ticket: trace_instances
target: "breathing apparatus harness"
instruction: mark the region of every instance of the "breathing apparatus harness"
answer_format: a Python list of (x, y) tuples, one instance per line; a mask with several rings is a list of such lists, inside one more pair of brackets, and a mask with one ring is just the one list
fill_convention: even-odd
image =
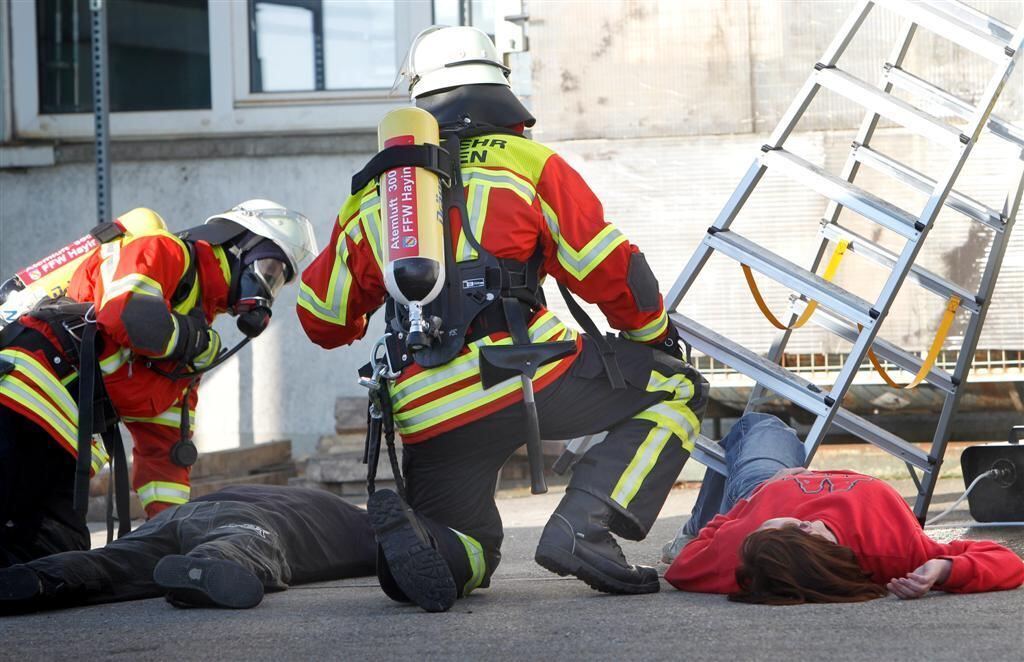
[[(92, 438), (94, 434), (99, 434), (112, 461), (112, 478), (108, 484), (107, 515), (107, 542), (113, 540), (115, 506), (118, 523), (118, 538), (131, 531), (129, 482), (125, 449), (119, 426), (120, 420), (107, 395), (99, 365), (96, 332), (95, 304), (77, 302), (65, 296), (43, 299), (30, 311), (33, 317), (46, 323), (60, 344), (60, 353), (47, 346), (42, 349), (63, 378), (78, 369), (78, 432), (73, 509), (84, 517), (88, 509)], [(189, 400), (200, 376), (221, 365), (240, 350), (269, 324), (272, 295), (252, 273), (248, 278), (239, 268), (231, 285), (236, 301), (234, 309), (238, 314), (238, 327), (245, 337), (233, 347), (222, 351), (204, 367), (198, 368), (183, 364), (170, 371), (161, 370), (150, 360), (144, 365), (158, 374), (172, 380), (190, 379), (184, 393), (180, 425), (181, 437), (170, 451), (171, 460), (179, 466), (188, 467), (195, 463), (199, 454), (190, 436)], [(186, 230), (179, 235), (189, 253), (189, 264), (171, 298), (171, 307), (182, 304), (199, 284), (194, 243)], [(89, 234), (102, 244), (117, 240), (127, 233), (115, 223), (103, 223), (92, 229)], [(15, 322), (0, 330), (0, 347), (8, 346), (29, 327)], [(238, 252), (243, 252), (264, 238), (257, 236), (243, 243)], [(12, 370), (15, 366), (4, 363), (0, 368), (0, 377)], [(62, 353), (69, 365), (63, 365)]]
[[(368, 428), (363, 460), (367, 465), (367, 490), (373, 495), (382, 434), (399, 493), (404, 499), (404, 486), (395, 448), (393, 415), (389, 393), (389, 381), (400, 376), (404, 368), (414, 363), (426, 368), (443, 365), (457, 357), (466, 344), (500, 331), (508, 332), (514, 343), (480, 347), (480, 370), (483, 389), (517, 376), (521, 379), (527, 426), (527, 444), (533, 494), (546, 492), (540, 436), (532, 379), (541, 366), (577, 352), (575, 341), (531, 342), (527, 324), (535, 312), (546, 305), (539, 277), (543, 256), (540, 246), (527, 262), (496, 257), (484, 247), (470, 229), (459, 157), (462, 140), (486, 134), (505, 134), (520, 137), (519, 133), (487, 124), (474, 123), (465, 115), (462, 122), (441, 126), (441, 144), (402, 145), (384, 148), (352, 180), (353, 195), (390, 169), (413, 166), (435, 173), (442, 182), (443, 243), (445, 280), (441, 292), (419, 312), (416, 306), (401, 306), (389, 292), (385, 300), (386, 333), (373, 346), (370, 363), (360, 370), (360, 384), (369, 389)], [(611, 345), (563, 285), (558, 287), (578, 325), (596, 342), (613, 388), (626, 386)], [(452, 226), (459, 221), (464, 238), (477, 254), (473, 260), (457, 261), (453, 253)]]

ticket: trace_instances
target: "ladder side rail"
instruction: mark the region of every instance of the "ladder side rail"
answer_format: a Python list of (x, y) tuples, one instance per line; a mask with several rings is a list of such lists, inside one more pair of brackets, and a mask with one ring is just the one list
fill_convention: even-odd
[(969, 126), (971, 130), (968, 134), (972, 143), (976, 142), (988, 122), (989, 118), (1006, 82), (1014, 70), (1016, 62), (1020, 56), (1020, 50), (1024, 42), (1024, 24), (1022, 22), (1008, 48), (1008, 54), (1003, 65), (1002, 74), (994, 76), (987, 85), (982, 97), (983, 102), (977, 105), (973, 114), (969, 121)]
[[(728, 229), (739, 213), (767, 169), (760, 158), (756, 158), (743, 177), (717, 217), (712, 227), (722, 230)], [(700, 244), (670, 290), (664, 301), (666, 310), (670, 312), (675, 311), (713, 251), (706, 241), (710, 235), (705, 233)]]
[(828, 430), (839, 404), (845, 396), (890, 309), (891, 305), (923, 246), (924, 241), (947, 196), (975, 144), (971, 141), (962, 146), (959, 157), (953, 160), (942, 177), (938, 178), (936, 189), (926, 204), (919, 218), (921, 229), (916, 237), (907, 242), (883, 287), (874, 307), (879, 316), (871, 324), (864, 326), (835, 382), (830, 394), (838, 406), (833, 406), (826, 416), (819, 417), (812, 426), (805, 440), (806, 461), (808, 465)]
[[(817, 72), (813, 69), (806, 82), (775, 128), (767, 143), (772, 148), (782, 147), (820, 88), (817, 79)], [(820, 63), (825, 66), (834, 66), (846, 49), (874, 6), (874, 0), (861, 0), (842, 25), (838, 33), (821, 58)]]
[(993, 244), (980, 286), (978, 297), (981, 301), (981, 308), (978, 313), (971, 316), (953, 374), (958, 386), (954, 392), (946, 395), (933, 438), (930, 454), (936, 463), (935, 471), (926, 476), (914, 507), (915, 514), (923, 524), (925, 520), (949, 437), (952, 420), (964, 391), (984, 323), (1016, 218), (1019, 211), (1024, 185), (1024, 151), (1020, 153), (1019, 173), (1015, 185), (1007, 197), (1004, 209), (1006, 224), (1003, 232), (993, 235)]
[(956, 0), (920, 0), (923, 4), (927, 5), (947, 14), (980, 32), (987, 32), (994, 37), (1007, 42), (1011, 40), (1013, 32), (1011, 26), (964, 3)]
[[(904, 27), (887, 61), (902, 64), (906, 57), (916, 32), (917, 26), (911, 22)], [(868, 111), (865, 115), (858, 129), (855, 140), (856, 144), (869, 145), (880, 120), (880, 114)], [(777, 334), (767, 354), (768, 359), (775, 363), (780, 363), (787, 345), (793, 333), (793, 329), (787, 329)], [(852, 150), (841, 171), (840, 177), (852, 183), (859, 172), (861, 164)], [(822, 226), (837, 223), (843, 205), (830, 199), (826, 207), (822, 220)], [(830, 241), (826, 236), (822, 235), (810, 268), (811, 272), (817, 272), (826, 254)], [(744, 413), (752, 412), (764, 396), (765, 389), (760, 383), (756, 383), (751, 391)], [(799, 312), (791, 308), (789, 321), (785, 324), (789, 327), (795, 323), (799, 316)], [(880, 87), (887, 93), (891, 93), (892, 84), (883, 76)]]

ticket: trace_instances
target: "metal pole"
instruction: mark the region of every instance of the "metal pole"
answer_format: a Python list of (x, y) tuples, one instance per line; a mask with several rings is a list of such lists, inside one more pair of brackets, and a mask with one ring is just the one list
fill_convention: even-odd
[(95, 137), (96, 186), (97, 196), (97, 224), (111, 221), (110, 188), (109, 139), (109, 95), (107, 49), (106, 3), (102, 0), (90, 0), (91, 20), (91, 41), (93, 96)]

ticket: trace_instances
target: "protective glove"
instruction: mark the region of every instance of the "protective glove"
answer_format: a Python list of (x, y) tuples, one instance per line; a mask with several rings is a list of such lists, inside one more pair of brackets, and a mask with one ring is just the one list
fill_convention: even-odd
[(670, 324), (665, 338), (655, 343), (651, 343), (651, 346), (682, 361), (686, 360), (684, 349), (685, 343), (681, 340), (675, 327)]
[(197, 308), (187, 315), (173, 313), (179, 333), (178, 342), (174, 351), (169, 358), (174, 358), (184, 363), (198, 368), (197, 362), (208, 365), (220, 350), (220, 338), (218, 333), (209, 327), (200, 309)]

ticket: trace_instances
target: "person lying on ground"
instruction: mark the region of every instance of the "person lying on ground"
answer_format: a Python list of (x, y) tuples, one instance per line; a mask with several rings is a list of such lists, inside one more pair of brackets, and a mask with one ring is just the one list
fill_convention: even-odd
[(298, 584), (370, 575), (375, 573), (376, 545), (366, 512), (329, 492), (302, 488), (264, 485), (241, 485), (228, 487), (162, 512), (135, 531), (96, 550), (59, 553), (0, 570), (0, 615), (165, 596), (176, 607), (208, 606), (230, 608), (252, 608), (260, 603), (265, 591), (279, 591)]
[(1024, 562), (1012, 551), (992, 541), (956, 540), (944, 545), (929, 538), (900, 494), (880, 479), (851, 471), (811, 471), (803, 468), (804, 450), (794, 431), (772, 415), (749, 414), (740, 419), (723, 441), (729, 478), (708, 470), (690, 520), (663, 552), (675, 555), (664, 579), (680, 590), (728, 594), (733, 601), (769, 604), (798, 604), (812, 602), (859, 602), (891, 594), (903, 599), (921, 598), (932, 589), (960, 593), (1014, 589), (1024, 583)]

